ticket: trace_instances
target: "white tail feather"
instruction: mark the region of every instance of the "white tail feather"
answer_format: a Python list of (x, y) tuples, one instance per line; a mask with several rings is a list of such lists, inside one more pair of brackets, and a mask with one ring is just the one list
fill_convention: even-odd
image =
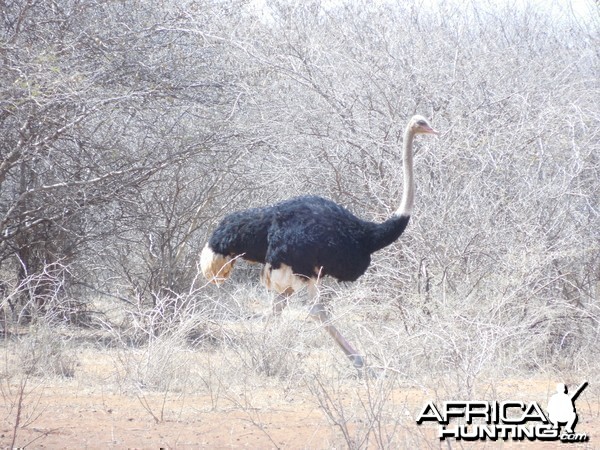
[(229, 256), (225, 256), (214, 252), (207, 243), (201, 252), (200, 263), (202, 272), (206, 279), (215, 284), (221, 284), (230, 276), (235, 260)]

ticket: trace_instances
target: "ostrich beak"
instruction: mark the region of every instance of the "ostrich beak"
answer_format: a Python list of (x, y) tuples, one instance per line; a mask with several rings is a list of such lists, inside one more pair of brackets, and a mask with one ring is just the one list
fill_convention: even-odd
[(420, 128), (422, 128), (422, 132), (428, 134), (439, 135), (440, 133), (440, 132), (428, 126), (424, 126)]

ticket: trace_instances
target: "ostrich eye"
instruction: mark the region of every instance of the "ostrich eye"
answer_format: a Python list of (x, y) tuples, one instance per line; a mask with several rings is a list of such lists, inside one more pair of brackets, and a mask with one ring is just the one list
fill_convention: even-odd
[(427, 125), (425, 121), (421, 120), (419, 120), (418, 122), (417, 120), (417, 125), (421, 126), (425, 126)]

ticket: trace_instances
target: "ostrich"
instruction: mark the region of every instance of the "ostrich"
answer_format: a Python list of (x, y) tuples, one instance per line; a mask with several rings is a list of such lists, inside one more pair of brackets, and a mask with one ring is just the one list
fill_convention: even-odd
[(413, 139), (416, 134), (437, 134), (424, 117), (418, 115), (411, 118), (405, 130), (403, 145), (403, 192), (400, 206), (390, 218), (381, 223), (375, 223), (358, 218), (346, 209), (330, 200), (316, 196), (301, 196), (268, 206), (235, 212), (225, 217), (217, 227), (202, 251), (200, 261), (201, 269), (205, 277), (218, 285), (228, 278), (237, 257), (264, 264), (260, 279), (267, 288), (278, 293), (273, 304), (273, 313), (278, 316), (287, 303), (287, 297), (306, 286), (311, 300), (310, 317), (321, 323), (357, 369), (364, 368), (364, 359), (331, 323), (331, 317), (319, 296), (316, 285), (321, 276), (328, 275), (340, 281), (355, 281), (365, 272), (371, 261), (371, 254), (393, 243), (404, 231), (409, 221), (414, 202), (413, 155), (412, 149)]

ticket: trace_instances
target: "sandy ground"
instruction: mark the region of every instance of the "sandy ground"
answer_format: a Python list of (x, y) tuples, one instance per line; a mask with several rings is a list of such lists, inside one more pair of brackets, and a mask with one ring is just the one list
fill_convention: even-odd
[[(278, 447), (299, 448), (326, 448), (330, 431), (320, 412), (302, 402), (273, 402), (270, 407), (246, 409), (233, 407), (224, 407), (217, 411), (201, 411), (212, 400), (201, 396), (193, 396), (183, 399), (167, 399), (165, 410), (161, 416), (161, 409), (164, 397), (156, 394), (149, 394), (142, 398), (92, 392), (80, 393), (69, 389), (48, 387), (39, 402), (40, 416), (30, 424), (18, 431), (17, 446), (25, 446), (29, 443), (35, 448), (231, 448), (274, 448)], [(10, 444), (13, 430), (3, 426), (0, 436), (3, 447)], [(146, 401), (154, 411), (150, 413), (141, 403)], [(152, 414), (157, 414), (156, 421)]]
[[(227, 346), (194, 350), (162, 338), (154, 346), (133, 347), (120, 342), (110, 346), (95, 336), (79, 342), (71, 336), (40, 336), (38, 340), (17, 339), (0, 341), (0, 448), (163, 448), (238, 449), (445, 448), (600, 448), (600, 393), (597, 376), (576, 400), (579, 419), (576, 431), (588, 433), (590, 440), (584, 444), (525, 442), (440, 442), (434, 425), (417, 425), (415, 419), (428, 401), (467, 400), (455, 394), (461, 387), (453, 376), (438, 380), (431, 374), (423, 374), (422, 379), (409, 381), (393, 373), (377, 379), (361, 379), (342, 357), (341, 352), (332, 352), (328, 341), (318, 333), (297, 339), (302, 350), (302, 357), (277, 351), (274, 356), (287, 371), (287, 375), (266, 375), (252, 359), (263, 354), (251, 352), (262, 346), (263, 352), (274, 347), (273, 342), (255, 341), (258, 337), (278, 341), (290, 336), (284, 323), (279, 335), (276, 328), (261, 335), (255, 329), (243, 328)], [(509, 379), (494, 375), (478, 379), (472, 399), (481, 399), (537, 401), (545, 409), (558, 381), (573, 386), (584, 381), (579, 374), (571, 374), (563, 381), (555, 372)], [(55, 352), (67, 361), (72, 355), (76, 363), (69, 378), (44, 373), (25, 376), (23, 362), (33, 352), (40, 352), (38, 358), (56, 361), (41, 351)], [(70, 346), (60, 347), (67, 337)]]
[[(376, 392), (363, 381), (351, 377), (325, 387), (331, 398), (321, 397), (321, 403), (315, 392), (303, 385), (290, 385), (274, 379), (265, 378), (252, 385), (220, 386), (218, 390), (197, 389), (202, 392), (169, 392), (165, 393), (117, 388), (110, 368), (115, 360), (107, 355), (88, 352), (71, 379), (28, 377), (21, 404), (20, 423), (15, 427), (22, 376), (4, 379), (0, 424), (0, 449), (13, 446), (33, 448), (178, 448), (234, 449), (241, 448), (329, 449), (350, 447), (342, 429), (325, 412), (324, 405), (329, 405), (338, 419), (343, 416), (355, 448), (481, 448), (485, 443), (440, 443), (432, 426), (417, 426), (414, 419), (427, 400), (435, 400), (435, 389), (398, 384), (386, 391), (381, 403), (368, 400)], [(577, 429), (591, 437), (587, 444), (486, 442), (485, 447), (521, 448), (600, 448), (600, 403), (591, 388), (578, 399), (579, 422)], [(553, 379), (512, 379), (493, 384), (493, 397), (538, 400), (544, 407), (556, 384)], [(382, 422), (376, 424), (377, 432), (371, 433), (369, 441), (359, 441), (364, 435), (369, 405), (380, 406)]]

